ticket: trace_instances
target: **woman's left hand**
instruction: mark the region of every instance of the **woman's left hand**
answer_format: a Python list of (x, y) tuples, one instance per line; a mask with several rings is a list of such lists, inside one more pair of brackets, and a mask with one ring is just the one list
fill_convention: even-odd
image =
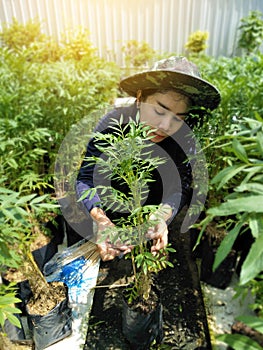
[(168, 228), (166, 222), (171, 216), (172, 215), (172, 211), (171, 207), (167, 204), (162, 204), (157, 212), (158, 213), (153, 214), (150, 216), (150, 220), (156, 220), (156, 225), (148, 229), (148, 231), (146, 235), (147, 238), (153, 240), (153, 243), (151, 248), (151, 252), (156, 256), (157, 252), (166, 247), (168, 243)]
[(168, 230), (167, 225), (164, 219), (163, 218), (159, 218), (157, 224), (153, 227), (149, 229), (146, 235), (147, 238), (153, 240), (153, 243), (151, 248), (151, 252), (156, 256), (157, 252), (166, 247), (168, 243)]

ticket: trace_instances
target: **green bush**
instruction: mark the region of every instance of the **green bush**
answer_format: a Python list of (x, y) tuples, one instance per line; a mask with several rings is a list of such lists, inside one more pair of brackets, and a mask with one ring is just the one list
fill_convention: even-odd
[[(35, 237), (34, 233), (37, 221), (41, 225), (43, 218), (47, 219), (50, 213), (54, 211), (56, 207), (47, 195), (39, 196), (34, 194), (23, 196), (18, 192), (12, 191), (0, 186), (0, 273), (6, 272), (7, 268), (19, 268), (25, 260), (24, 254), (25, 248), (30, 246), (30, 244)], [(15, 297), (16, 293), (15, 285), (11, 284), (7, 286), (0, 284), (0, 329), (3, 327), (6, 318), (13, 324), (20, 327), (20, 323), (14, 314), (22, 312), (13, 306), (13, 304), (21, 301)], [(2, 335), (0, 330), (0, 340)]]
[(41, 33), (41, 22), (34, 20), (29, 20), (25, 25), (18, 22), (17, 18), (13, 18), (11, 25), (4, 24), (0, 37), (2, 41), (4, 46), (14, 50), (18, 50), (24, 47), (28, 47), (35, 42), (40, 42), (42, 41), (47, 37)]
[[(215, 74), (216, 79), (222, 84), (223, 100), (220, 108), (211, 114), (212, 122), (205, 125), (207, 132), (211, 132), (208, 137), (202, 135), (203, 145), (207, 145), (206, 153), (208, 162), (208, 168), (211, 180), (205, 218), (201, 223), (201, 235), (211, 221), (217, 221), (217, 227), (224, 228), (227, 234), (222, 241), (217, 251), (213, 267), (214, 271), (230, 252), (237, 238), (249, 230), (253, 237), (254, 241), (242, 266), (241, 270), (238, 290), (242, 289), (244, 295), (252, 291), (256, 301), (250, 307), (257, 312), (254, 317), (249, 319), (245, 315), (241, 320), (249, 326), (261, 332), (263, 328), (262, 313), (262, 302), (263, 288), (262, 279), (263, 263), (262, 259), (263, 251), (263, 210), (262, 206), (263, 196), (263, 133), (262, 104), (262, 56), (251, 58), (236, 58), (230, 61), (229, 65), (221, 67), (221, 78)], [(232, 335), (226, 334), (218, 337), (218, 339), (230, 345), (232, 349), (261, 348), (256, 342), (249, 338), (238, 334)], [(222, 114), (222, 122), (220, 125), (220, 110)], [(237, 67), (233, 63), (238, 63)]]
[[(205, 56), (197, 58), (192, 56), (192, 59), (200, 68), (203, 78), (208, 80), (220, 90), (222, 98), (221, 102), (218, 108), (210, 113), (206, 114), (203, 119), (204, 121), (202, 127), (195, 131), (199, 139), (206, 157), (209, 175), (210, 179), (214, 178), (220, 170), (229, 165), (229, 159), (226, 157), (222, 147), (216, 143), (216, 140), (232, 130), (236, 123), (245, 117), (255, 119), (256, 113), (263, 116), (263, 78), (263, 55), (259, 54), (254, 56), (249, 56), (229, 58), (223, 57), (216, 59)], [(210, 189), (208, 194), (207, 207), (213, 206), (221, 202), (225, 194), (223, 189), (217, 192), (214, 183), (209, 183)]]
[(263, 24), (262, 13), (259, 11), (251, 11), (248, 16), (241, 19), (241, 24), (238, 29), (239, 29), (240, 33), (238, 42), (238, 46), (239, 48), (243, 48), (247, 54), (250, 54), (258, 50), (262, 44), (263, 36)]
[[(1, 176), (6, 179), (5, 186), (14, 190), (30, 193), (37, 190), (42, 194), (52, 183), (53, 164), (60, 144), (73, 124), (90, 115), (90, 132), (96, 123), (93, 112), (101, 110), (113, 102), (117, 95), (120, 70), (114, 62), (109, 63), (98, 57), (95, 50), (89, 40), (86, 32), (71, 32), (67, 41), (57, 46), (48, 38), (41, 35), (39, 24), (31, 22), (24, 26), (15, 21), (9, 28), (5, 28), (2, 34), (6, 46), (0, 49), (1, 58), (0, 73), (0, 142)], [(31, 30), (32, 34), (24, 46), (23, 37)], [(15, 38), (11, 39), (15, 32)]]
[(205, 50), (207, 47), (206, 41), (208, 40), (209, 34), (207, 31), (203, 32), (199, 30), (195, 32), (194, 32), (190, 35), (186, 44), (185, 43), (185, 47), (189, 52), (190, 53), (194, 53), (198, 54)]

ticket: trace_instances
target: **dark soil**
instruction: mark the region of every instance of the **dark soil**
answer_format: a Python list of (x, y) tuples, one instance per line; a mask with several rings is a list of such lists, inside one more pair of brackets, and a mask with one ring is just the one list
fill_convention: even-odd
[[(184, 233), (180, 233), (180, 217), (172, 223), (170, 228), (169, 237), (171, 244), (177, 251), (169, 256), (169, 260), (174, 264), (173, 268), (168, 268), (160, 272), (156, 280), (161, 296), (161, 300), (163, 305), (164, 331), (164, 337), (161, 345), (153, 345), (150, 349), (183, 349), (190, 350), (205, 349), (209, 350), (211, 347), (206, 315), (202, 295), (197, 267), (191, 253), (191, 241), (190, 232)], [(124, 287), (115, 287), (118, 285), (125, 285), (128, 281), (128, 277), (131, 273), (131, 269), (129, 261), (124, 259), (116, 259), (111, 262), (102, 262), (100, 268), (100, 274), (94, 297), (93, 306), (91, 313), (86, 343), (85, 350), (130, 350), (129, 344), (122, 335), (122, 320), (121, 316), (122, 302), (122, 291)], [(110, 285), (115, 286), (111, 289)]]

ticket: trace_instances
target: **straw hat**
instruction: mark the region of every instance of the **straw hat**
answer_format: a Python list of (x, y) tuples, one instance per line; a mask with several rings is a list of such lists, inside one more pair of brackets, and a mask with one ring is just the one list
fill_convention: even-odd
[(177, 57), (173, 56), (173, 57), (156, 62), (152, 69), (147, 71), (136, 74), (123, 79), (120, 83), (120, 86), (128, 95), (136, 97), (138, 90), (146, 90), (150, 89), (154, 90), (171, 89), (187, 96), (192, 100), (195, 106), (208, 108), (211, 110), (215, 109), (220, 104), (220, 93), (216, 87), (201, 78), (200, 73), (196, 65), (189, 61), (184, 57)]

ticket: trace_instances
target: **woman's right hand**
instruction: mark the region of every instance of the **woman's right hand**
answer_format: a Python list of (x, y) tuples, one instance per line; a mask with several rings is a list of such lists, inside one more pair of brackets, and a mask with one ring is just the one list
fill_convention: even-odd
[[(105, 241), (101, 243), (97, 244), (98, 250), (100, 254), (100, 256), (103, 261), (107, 261), (112, 260), (116, 257), (118, 256), (122, 256), (130, 252), (133, 247), (125, 245), (118, 241), (113, 244), (110, 242), (109, 238), (105, 238)], [(103, 232), (106, 228), (113, 227), (115, 226), (107, 216), (101, 208), (94, 207), (90, 212), (90, 214), (94, 222), (96, 223), (97, 227), (97, 232), (98, 238), (102, 236)]]
[(101, 259), (104, 261), (107, 261), (112, 260), (116, 257), (118, 256), (121, 257), (126, 254), (130, 252), (132, 248), (131, 246), (127, 246), (119, 243), (113, 245), (112, 243), (107, 240), (106, 241), (100, 244), (97, 244)]

